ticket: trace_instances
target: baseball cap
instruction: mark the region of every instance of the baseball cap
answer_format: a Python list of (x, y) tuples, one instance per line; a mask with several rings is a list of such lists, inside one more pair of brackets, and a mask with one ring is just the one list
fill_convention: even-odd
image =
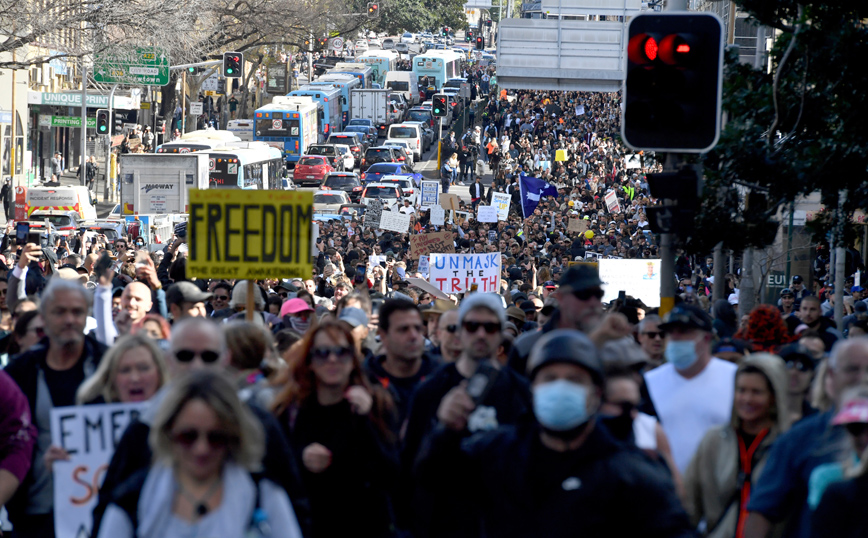
[(543, 286), (547, 289), (555, 289), (557, 288), (557, 284), (553, 281), (549, 280), (551, 281), (548, 281), (544, 282)]
[(852, 293), (859, 292), (863, 292), (864, 290), (864, 288), (860, 286), (853, 286), (850, 291)]
[(803, 278), (799, 275), (794, 275), (792, 278), (792, 283), (803, 283)]
[(283, 303), (280, 312), (281, 317), (291, 314), (297, 314), (306, 311), (313, 311), (313, 309), (307, 302), (302, 299), (296, 298), (292, 298)]
[(528, 301), (524, 301), (519, 304), (519, 308), (525, 313), (536, 312), (536, 306), (532, 301), (526, 300)]
[(595, 344), (583, 333), (570, 329), (556, 329), (543, 335), (532, 348), (528, 361), (528, 375), (532, 379), (540, 368), (546, 365), (556, 363), (568, 363), (575, 364), (587, 370), (591, 375), (595, 383), (600, 387), (603, 382), (603, 366)]
[(166, 291), (166, 301), (167, 305), (178, 304), (185, 302), (195, 303), (202, 302), (212, 297), (212, 293), (203, 291), (197, 286), (191, 282), (187, 281), (182, 281), (172, 284)]
[(854, 310), (857, 312), (868, 312), (868, 304), (864, 301), (856, 301), (854, 304)]
[(794, 296), (794, 294), (792, 290), (788, 288), (783, 288), (780, 293), (780, 297), (790, 296)]
[(798, 343), (794, 343), (782, 347), (778, 352), (778, 356), (786, 362), (795, 361), (801, 362), (810, 368), (810, 370), (814, 370), (817, 364), (810, 350), (804, 345)]
[(659, 326), (660, 330), (666, 332), (675, 327), (679, 327), (693, 329), (697, 329), (708, 332), (712, 332), (712, 320), (703, 310), (695, 306), (687, 304), (678, 304), (665, 316), (664, 323)]
[(833, 419), (831, 423), (834, 425), (844, 425), (854, 423), (868, 423), (868, 398), (855, 398), (846, 402), (843, 408)]
[(366, 314), (363, 310), (356, 307), (346, 307), (342, 309), (338, 319), (347, 323), (352, 327), (365, 326), (368, 324), (368, 319)]
[(577, 291), (600, 286), (604, 283), (600, 280), (598, 270), (590, 266), (584, 265), (570, 266), (560, 278), (559, 283), (561, 287), (568, 287), (573, 291)]

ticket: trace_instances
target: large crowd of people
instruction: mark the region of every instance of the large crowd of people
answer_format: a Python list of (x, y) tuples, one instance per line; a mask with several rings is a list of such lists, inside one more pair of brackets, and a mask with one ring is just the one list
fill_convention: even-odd
[[(493, 185), (471, 189), (471, 208), (500, 191), (513, 196), (509, 217), (496, 223), (479, 223), (465, 201), (438, 227), (424, 208), (413, 208), (408, 234), (383, 231), (352, 217), (318, 221), (317, 254), (310, 279), (248, 281), (187, 280), (184, 233), (152, 252), (137, 238), (106, 239), (82, 234), (18, 246), (10, 244), (11, 228), (0, 247), (8, 273), (0, 282), (0, 322), (7, 332), (0, 341), (0, 502), (7, 510), (14, 537), (52, 537), (58, 524), (53, 466), (74, 457), (51, 431), (51, 409), (138, 402), (142, 409), (121, 434), (105, 469), (92, 519), (92, 535), (101, 538), (199, 536), (363, 537), (692, 536), (764, 538), (770, 536), (864, 536), (868, 521), (857, 505), (868, 482), (868, 312), (858, 285), (848, 290), (854, 310), (845, 335), (823, 313), (829, 286), (798, 278), (781, 295), (781, 305), (759, 305), (744, 321), (736, 318), (738, 275), (727, 275), (727, 298), (711, 297), (709, 260), (680, 254), (673, 279), (681, 291), (674, 309), (663, 314), (628, 296), (604, 305), (604, 282), (591, 262), (600, 257), (655, 259), (657, 241), (643, 211), (651, 203), (644, 175), (656, 165), (629, 155), (617, 140), (619, 95), (560, 92), (501, 92), (492, 84), (468, 132), (450, 134), (447, 148), (458, 157), (479, 155), (467, 179), (493, 174)], [(411, 234), (450, 230), (455, 253), (500, 253), (502, 264), (501, 289), (445, 296), (411, 284), (408, 278), (424, 277), (409, 249)], [(542, 198), (530, 214), (523, 214), (522, 175), (553, 184), (558, 195)]]

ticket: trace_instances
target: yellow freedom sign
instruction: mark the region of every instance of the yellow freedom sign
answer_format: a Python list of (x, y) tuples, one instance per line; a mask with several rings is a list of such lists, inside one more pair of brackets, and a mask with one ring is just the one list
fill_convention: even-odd
[(268, 278), (310, 278), (312, 269), (312, 192), (284, 191), (257, 191), (220, 189), (204, 190), (190, 189), (189, 194), (189, 216), (187, 233), (189, 244), (187, 274), (189, 278), (263, 279)]

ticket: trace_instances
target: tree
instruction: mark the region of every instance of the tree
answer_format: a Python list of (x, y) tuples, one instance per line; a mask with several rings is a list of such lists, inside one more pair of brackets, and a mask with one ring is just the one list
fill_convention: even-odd
[[(718, 145), (705, 159), (707, 181), (702, 211), (696, 222), (697, 232), (690, 246), (693, 251), (708, 251), (719, 241), (732, 250), (765, 245), (772, 239), (777, 225), (773, 218), (780, 205), (812, 192), (820, 192), (827, 207), (837, 208), (839, 193), (848, 193), (843, 204), (844, 215), (848, 216), (868, 202), (868, 185), (862, 180), (868, 164), (868, 108), (862, 104), (864, 90), (868, 85), (868, 72), (864, 68), (868, 44), (868, 29), (864, 24), (866, 5), (855, 1), (738, 0), (739, 7), (753, 16), (757, 22), (781, 31), (771, 52), (772, 74), (738, 63), (734, 54), (727, 55), (723, 107), (727, 115), (727, 122)], [(732, 188), (736, 182), (748, 185), (755, 194), (749, 208)], [(765, 201), (755, 195), (760, 192), (765, 195)]]

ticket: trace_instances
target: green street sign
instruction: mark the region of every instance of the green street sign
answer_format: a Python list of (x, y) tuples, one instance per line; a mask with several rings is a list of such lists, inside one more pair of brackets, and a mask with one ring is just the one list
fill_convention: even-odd
[(164, 50), (157, 48), (138, 48), (128, 53), (118, 53), (97, 55), (94, 62), (94, 79), (101, 83), (164, 86), (169, 83), (169, 75), (170, 59)]
[[(44, 115), (40, 115), (39, 122), (40, 126), (61, 127), (81, 128), (81, 116), (64, 116)], [(96, 117), (87, 117), (87, 128), (96, 128)]]

